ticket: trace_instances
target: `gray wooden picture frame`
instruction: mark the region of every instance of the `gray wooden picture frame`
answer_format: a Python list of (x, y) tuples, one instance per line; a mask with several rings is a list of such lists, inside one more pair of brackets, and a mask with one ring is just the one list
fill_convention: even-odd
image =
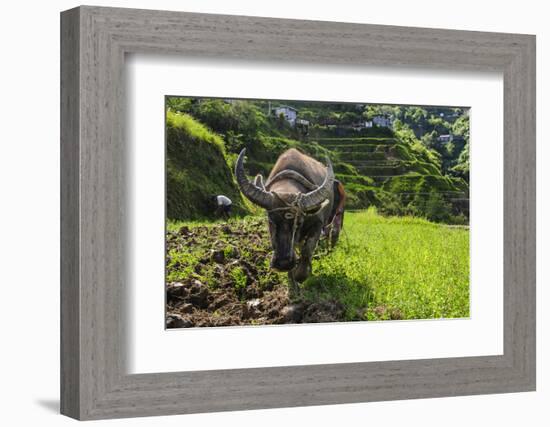
[[(476, 32), (251, 17), (92, 7), (85, 6), (62, 12), (61, 17), (61, 413), (81, 420), (267, 408), (526, 391), (535, 390), (535, 36), (528, 35)], [(124, 92), (124, 62), (126, 53), (176, 54), (185, 56), (268, 60), (318, 64), (411, 66), (456, 70), (490, 70), (504, 73), (504, 355), (472, 357), (146, 374), (127, 375), (125, 368), (126, 331), (124, 298), (127, 275), (125, 205), (126, 174)]]

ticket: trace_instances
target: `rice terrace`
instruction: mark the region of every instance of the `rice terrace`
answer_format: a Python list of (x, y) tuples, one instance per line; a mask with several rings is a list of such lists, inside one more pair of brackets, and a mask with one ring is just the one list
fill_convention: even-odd
[(407, 106), (299, 101), (246, 100), (176, 97), (166, 97), (166, 327), (172, 328), (385, 320), (456, 318), (469, 317), (469, 108), (461, 107)]

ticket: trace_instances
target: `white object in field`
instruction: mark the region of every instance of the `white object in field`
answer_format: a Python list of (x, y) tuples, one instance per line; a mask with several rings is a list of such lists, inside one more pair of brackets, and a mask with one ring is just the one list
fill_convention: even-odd
[(228, 206), (232, 205), (232, 201), (227, 197), (223, 195), (218, 195), (217, 197), (216, 195), (217, 201), (217, 205), (220, 206)]

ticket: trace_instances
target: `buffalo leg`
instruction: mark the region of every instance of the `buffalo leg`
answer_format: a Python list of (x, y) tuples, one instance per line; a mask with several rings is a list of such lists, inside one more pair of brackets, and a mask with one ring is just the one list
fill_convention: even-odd
[(330, 234), (331, 246), (334, 247), (338, 241), (340, 233), (343, 227), (344, 212), (343, 211), (340, 213), (336, 214), (335, 219), (334, 217), (333, 223)]
[(290, 300), (294, 300), (299, 298), (300, 294), (300, 290), (299, 285), (295, 278), (295, 270), (292, 270), (288, 272), (288, 278), (290, 287), (289, 288), (289, 296)]
[(306, 238), (301, 250), (299, 263), (294, 271), (294, 277), (296, 281), (300, 283), (306, 280), (309, 275), (311, 274), (312, 266), (311, 266), (313, 254), (314, 252), (320, 237), (321, 230), (320, 229), (311, 235)]

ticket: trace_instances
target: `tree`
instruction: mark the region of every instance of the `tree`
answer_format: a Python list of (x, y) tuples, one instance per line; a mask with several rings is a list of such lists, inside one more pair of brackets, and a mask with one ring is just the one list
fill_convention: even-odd
[(437, 133), (434, 129), (432, 132), (426, 133), (421, 137), (421, 141), (424, 146), (431, 149), (435, 148), (437, 145)]
[(451, 204), (445, 201), (442, 196), (438, 193), (432, 192), (426, 202), (425, 211), (426, 216), (430, 221), (443, 222), (448, 222), (451, 216), (452, 208)]
[(453, 123), (452, 127), (452, 131), (454, 135), (462, 136), (467, 143), (469, 141), (470, 131), (469, 114), (463, 114)]
[(310, 110), (300, 110), (299, 115), (299, 117), (305, 120), (307, 120), (311, 122), (315, 121), (315, 114)]
[(466, 143), (463, 149), (458, 158), (457, 163), (452, 169), (452, 171), (462, 177), (467, 181), (469, 181), (469, 171), (470, 167), (469, 154), (469, 143)]
[(433, 115), (428, 118), (428, 123), (434, 131), (435, 131), (440, 135), (449, 133), (451, 125), (447, 122), (441, 117), (438, 117)]
[(372, 120), (377, 115), (389, 116), (397, 118), (402, 118), (402, 114), (401, 107), (397, 106), (385, 105), (367, 105), (364, 110), (362, 114), (363, 117), (368, 120)]
[(427, 118), (428, 114), (426, 110), (419, 107), (405, 107), (404, 119), (409, 123), (413, 123), (417, 125), (421, 124)]
[(357, 113), (351, 112), (344, 112), (340, 117), (340, 123), (344, 125), (350, 125), (359, 121), (360, 117)]
[(192, 99), (188, 98), (174, 97), (168, 97), (166, 100), (166, 106), (172, 110), (172, 111), (179, 112), (188, 112), (191, 107), (192, 103)]

